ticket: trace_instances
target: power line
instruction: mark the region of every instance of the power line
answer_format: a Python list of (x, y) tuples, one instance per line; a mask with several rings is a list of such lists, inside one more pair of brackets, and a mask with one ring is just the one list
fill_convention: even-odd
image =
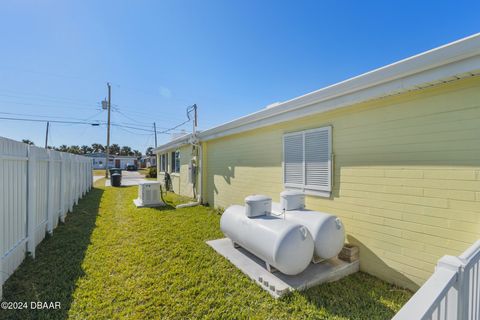
[(0, 92), (5, 92), (9, 94), (15, 94), (38, 97), (44, 97), (49, 99), (60, 100), (74, 101), (84, 103), (89, 103), (89, 104), (93, 101), (89, 101), (77, 98), (65, 97), (48, 95), (40, 93), (34, 93), (11, 90), (3, 89)]
[[(103, 110), (85, 119), (75, 118), (70, 117), (52, 116), (47, 116), (31, 114), (17, 113), (4, 112), (0, 112), (0, 114), (12, 115), (19, 116), (36, 117), (44, 118), (46, 119), (38, 119), (38, 121), (48, 122), (54, 122), (50, 119), (66, 119), (70, 121), (62, 121), (57, 123), (65, 123), (70, 124), (76, 121), (83, 122), (87, 122), (91, 120), (94, 123), (100, 125), (106, 125), (106, 122), (103, 120), (93, 120), (91, 119), (97, 116), (104, 111)], [(138, 130), (151, 132), (151, 129), (145, 129), (145, 127), (140, 127), (130, 126), (118, 123), (112, 123), (112, 125), (122, 127)]]
[[(97, 113), (96, 113), (90, 117), (89, 117), (83, 120), (86, 121), (90, 120), (104, 112), (103, 108), (102, 110), (101, 110)], [(95, 121), (101, 121), (99, 120), (92, 120)]]
[(0, 112), (0, 114), (11, 115), (19, 116), (36, 117), (45, 118), (64, 119), (71, 120), (86, 121), (90, 120), (100, 114), (103, 110), (101, 112), (97, 113), (96, 113), (92, 116), (85, 119), (76, 118), (70, 117), (54, 116), (46, 115), (30, 114), (22, 113)]
[(94, 126), (98, 126), (100, 124), (98, 123), (91, 123), (83, 121), (65, 121), (57, 120), (37, 119), (17, 118), (5, 117), (0, 117), (1, 120), (19, 121), (36, 122), (44, 122), (42, 123), (48, 122), (57, 123), (76, 124), (86, 124)]
[(125, 125), (123, 125), (111, 123), (111, 126), (119, 127), (123, 128), (127, 128), (141, 131), (151, 132), (153, 130), (149, 129), (139, 128), (131, 126)]
[[(94, 122), (88, 122), (88, 119), (84, 120), (76, 121), (61, 120), (43, 119), (22, 118), (14, 117), (0, 117), (0, 120), (16, 121), (35, 122), (41, 122), (45, 123), (47, 122), (61, 124), (81, 124), (95, 126), (106, 125), (105, 121), (104, 123), (94, 119)], [(115, 123), (111, 123), (111, 127), (112, 126), (125, 129), (131, 129), (150, 133), (147, 135), (153, 135), (151, 127), (150, 129), (148, 129), (119, 124)], [(191, 120), (188, 120), (176, 126), (156, 133), (161, 134), (167, 134), (175, 132), (170, 132), (185, 124)], [(134, 132), (128, 131), (130, 134)]]
[(173, 127), (166, 130), (160, 131), (156, 133), (160, 134), (166, 134), (186, 124), (192, 120), (189, 119), (185, 121), (184, 122), (177, 125)]
[[(123, 125), (115, 123), (111, 123), (111, 126), (122, 128), (126, 128), (140, 131), (149, 132), (153, 136), (152, 129), (147, 129), (130, 126)], [(179, 132), (170, 132), (173, 130), (178, 128), (179, 126), (184, 125), (184, 124), (189, 122), (190, 120), (186, 121), (186, 122), (172, 128), (167, 129), (161, 132), (157, 132), (157, 134), (164, 134), (177, 133), (181, 133)], [(105, 123), (101, 123), (100, 125), (105, 125)]]
[[(136, 127), (140, 126), (143, 128), (146, 126), (151, 125), (151, 122), (140, 122), (135, 119), (130, 117), (126, 115), (122, 112), (118, 110), (118, 108), (113, 107), (113, 111), (120, 114), (121, 115), (130, 120), (134, 121), (134, 123), (124, 122), (119, 122), (119, 123), (127, 125), (138, 126)], [(166, 127), (164, 127), (160, 129), (169, 129)]]
[(143, 149), (146, 150), (148, 145), (149, 145), (149, 144), (151, 137), (152, 136), (149, 136), (143, 146)]
[(132, 121), (136, 122), (140, 124), (146, 124), (146, 121), (145, 123), (141, 122), (138, 121), (138, 120), (131, 117), (120, 111), (119, 108), (115, 107), (113, 107), (113, 111), (118, 113), (124, 117)]
[(157, 132), (161, 134), (167, 133), (184, 125), (191, 121), (192, 119), (190, 117), (190, 113), (195, 110), (195, 118), (192, 120), (194, 121), (196, 126), (196, 120), (197, 122), (196, 115), (196, 111), (197, 107), (195, 103), (194, 105), (187, 107), (186, 114), (188, 119), (185, 121), (169, 129), (163, 131)]
[(39, 96), (32, 96), (32, 97), (9, 94), (0, 93), (0, 96), (9, 98), (20, 99), (24, 99), (33, 100), (31, 99), (38, 100), (44, 100), (43, 102), (49, 103), (64, 104), (71, 104), (81, 106), (89, 106), (95, 104), (93, 103), (76, 102), (75, 100), (64, 99), (50, 98)]
[[(31, 103), (25, 103), (21, 102), (11, 101), (0, 100), (0, 103), (11, 104), (23, 105), (39, 107), (43, 107), (60, 108), (67, 108), (64, 106), (54, 105), (50, 105)], [(76, 107), (76, 109), (89, 110), (95, 109), (98, 110), (98, 108), (96, 107), (88, 108), (84, 108)], [(66, 102), (65, 104), (67, 104)]]
[(116, 125), (116, 128), (128, 133), (131, 134), (142, 136), (151, 136), (154, 134), (150, 133), (151, 134), (145, 133), (140, 133), (131, 131), (121, 127), (117, 127)]
[[(129, 106), (114, 104), (113, 107), (114, 105), (117, 109), (118, 111), (120, 108), (127, 108), (130, 110), (126, 111), (123, 109), (123, 113), (124, 112), (134, 115), (138, 115), (141, 116), (145, 118), (148, 117), (149, 120), (152, 120), (152, 118), (158, 119), (159, 118), (169, 118), (172, 120), (178, 120), (182, 118), (178, 117), (173, 117), (170, 115), (165, 115), (165, 114), (160, 117), (161, 116), (152, 115), (152, 113), (141, 112), (135, 111), (131, 111), (132, 109), (136, 109), (130, 106)], [(174, 107), (165, 107), (164, 105), (164, 108), (174, 109)]]
[[(134, 118), (127, 115), (119, 110), (119, 108), (115, 107), (113, 107), (113, 111), (132, 121), (134, 121), (134, 124), (139, 124), (143, 126), (146, 125), (151, 124), (151, 122), (141, 122)], [(129, 123), (124, 123), (127, 124)], [(165, 127), (164, 129), (166, 129)]]

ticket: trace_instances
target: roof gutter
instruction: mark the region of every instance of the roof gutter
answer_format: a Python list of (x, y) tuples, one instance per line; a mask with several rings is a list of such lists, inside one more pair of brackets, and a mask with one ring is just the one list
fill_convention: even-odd
[(153, 149), (152, 153), (159, 153), (164, 152), (171, 149), (175, 149), (186, 144), (190, 143), (191, 138), (193, 134), (186, 134), (167, 143), (162, 145), (157, 148)]

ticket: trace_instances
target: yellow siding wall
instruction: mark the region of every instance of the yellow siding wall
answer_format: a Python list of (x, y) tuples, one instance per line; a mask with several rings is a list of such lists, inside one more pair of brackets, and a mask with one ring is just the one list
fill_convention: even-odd
[[(171, 178), (172, 182), (173, 191), (178, 194), (188, 197), (193, 197), (193, 193), (192, 184), (188, 182), (188, 169), (189, 163), (192, 158), (192, 148), (189, 144), (177, 149), (168, 150), (168, 172), (171, 172), (172, 165), (171, 162), (171, 153), (177, 150), (181, 151), (180, 152), (180, 173), (170, 173)], [(164, 180), (164, 174), (160, 170), (160, 161), (157, 161), (157, 172), (160, 172), (157, 176), (157, 180), (163, 184)]]
[(206, 142), (204, 197), (212, 206), (221, 207), (243, 203), (244, 196), (254, 193), (267, 194), (277, 201), (282, 189), (282, 135), (286, 132), (333, 125), (334, 184), (331, 198), (307, 197), (307, 207), (335, 214), (341, 217), (346, 227), (348, 241), (361, 247), (361, 269), (386, 280), (413, 289), (418, 288), (433, 272), (436, 261), (444, 254), (458, 254), (480, 237), (480, 78), (471, 78), (350, 107)]

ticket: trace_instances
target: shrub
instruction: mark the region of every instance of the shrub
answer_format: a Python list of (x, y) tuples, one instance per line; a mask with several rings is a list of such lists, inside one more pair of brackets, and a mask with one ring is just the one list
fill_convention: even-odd
[(157, 171), (156, 167), (152, 167), (148, 168), (148, 171), (146, 177), (149, 178), (157, 178)]

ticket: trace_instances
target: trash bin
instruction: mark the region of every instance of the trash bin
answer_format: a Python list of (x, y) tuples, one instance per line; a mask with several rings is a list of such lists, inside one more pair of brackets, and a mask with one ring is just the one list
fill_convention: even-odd
[(110, 168), (109, 171), (110, 175), (115, 174), (113, 173), (117, 173), (121, 175), (122, 175), (122, 169), (120, 168)]
[(111, 185), (111, 186), (116, 187), (120, 187), (121, 185), (121, 179), (122, 175), (119, 173), (112, 173), (110, 177)]

